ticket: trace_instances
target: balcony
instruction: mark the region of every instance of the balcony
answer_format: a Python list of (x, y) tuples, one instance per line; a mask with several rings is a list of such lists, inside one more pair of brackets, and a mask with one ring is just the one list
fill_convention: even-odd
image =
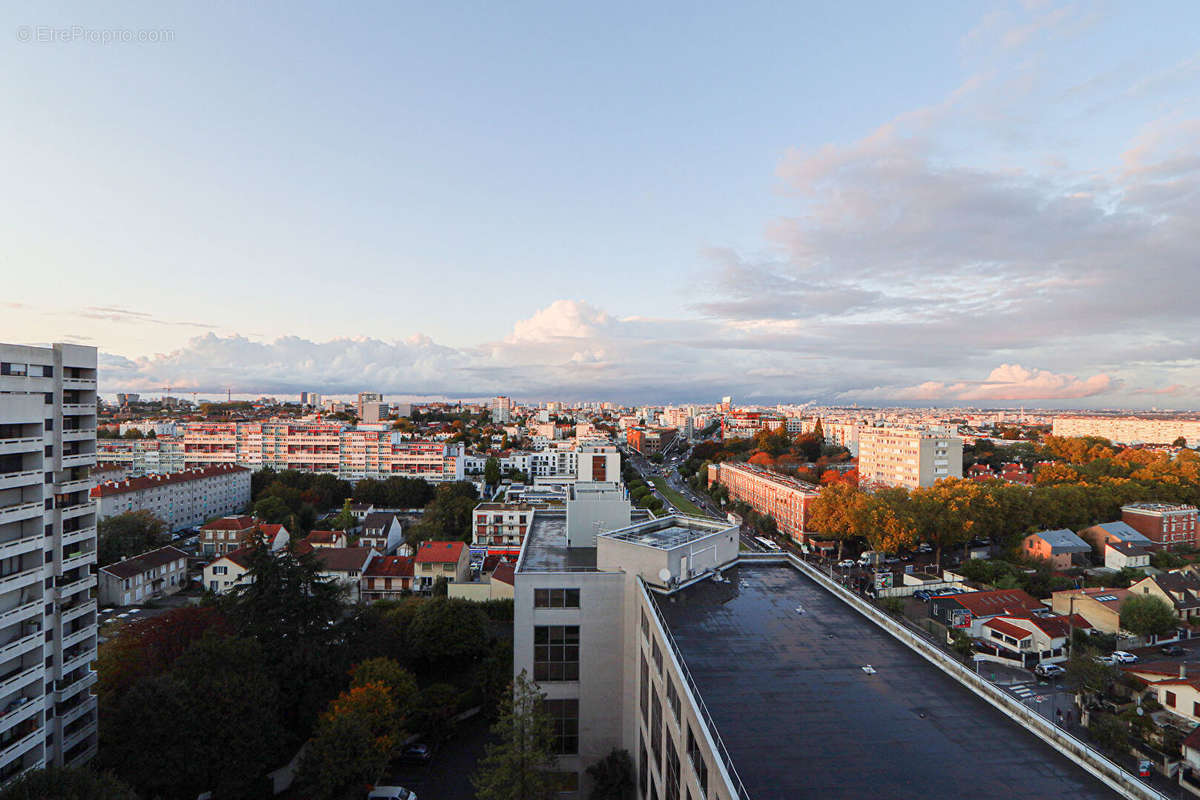
[(94, 390), (96, 387), (96, 378), (63, 377), (62, 382), (64, 389), (73, 389)]
[(64, 531), (61, 536), (61, 543), (64, 548), (72, 544), (90, 539), (95, 538), (96, 534), (96, 527), (93, 525), (88, 525), (74, 531)]
[(90, 724), (82, 724), (80, 728), (69, 734), (64, 732), (62, 740), (61, 746), (64, 751), (73, 747), (85, 740), (96, 732), (96, 723), (94, 719)]
[(16, 741), (0, 749), (0, 768), (5, 767), (17, 758), (23, 755), (39, 743), (44, 732), (40, 726), (36, 726), (28, 733)]
[[(81, 616), (89, 612), (97, 610), (97, 601), (94, 599), (91, 599), (65, 606), (60, 606), (60, 620), (64, 624)], [(0, 618), (0, 624), (4, 620)], [(36, 604), (40, 606), (40, 602)]]
[[(62, 648), (68, 648), (87, 639), (96, 633), (96, 626), (86, 626), (69, 635), (63, 637), (61, 644)], [(4, 653), (0, 650), (0, 657)]]
[[(69, 673), (80, 667), (86, 666), (96, 659), (97, 655), (97, 649), (94, 643), (90, 647), (86, 647), (64, 662), (61, 668), (61, 673)], [(65, 652), (63, 657), (66, 658)]]
[(63, 727), (78, 719), (96, 708), (97, 704), (97, 698), (89, 696), (82, 699), (82, 701), (66, 710), (58, 709), (57, 715)]
[(21, 437), (0, 439), (0, 455), (41, 451), (43, 447), (43, 438), (40, 436), (32, 436), (28, 437)]
[(97, 675), (95, 671), (89, 670), (86, 674), (79, 679), (69, 684), (64, 684), (61, 680), (56, 682), (56, 702), (62, 702), (71, 698), (77, 695), (82, 691), (94, 685), (97, 681)]
[(66, 442), (71, 441), (76, 441), (92, 439), (96, 438), (96, 428), (86, 428), (66, 429), (62, 431), (62, 441)]
[[(90, 574), (77, 580), (62, 584), (56, 587), (59, 598), (67, 597), (82, 591), (86, 591), (96, 585), (96, 577)], [(0, 584), (0, 590), (4, 587)]]
[(41, 663), (12, 674), (8, 677), (0, 681), (0, 697), (10, 694), (26, 685), (35, 679), (40, 681), (45, 670)]
[(69, 555), (64, 552), (60, 567), (62, 572), (66, 572), (77, 567), (96, 562), (96, 552), (93, 550), (80, 550), (74, 551)]
[(77, 518), (85, 514), (92, 513), (95, 509), (94, 505), (90, 500), (85, 502), (59, 508), (62, 514), (64, 520), (73, 518)]
[(43, 708), (42, 697), (33, 699), (27, 698), (18, 698), (18, 701), (23, 699), (24, 702), (5, 713), (0, 713), (0, 731), (9, 729), (25, 720), (39, 716)]
[(0, 661), (7, 661), (33, 649), (40, 649), (45, 640), (40, 625), (37, 630), (0, 647)]
[(41, 548), (46, 541), (45, 537), (41, 532), (37, 534), (18, 539), (6, 541), (0, 544), (0, 559), (16, 556), (26, 552), (34, 552)]
[(67, 767), (77, 767), (87, 763), (97, 754), (97, 746), (94, 742), (92, 745), (76, 754), (72, 756), (65, 762)]
[(4, 577), (0, 578), (0, 593), (14, 591), (32, 585), (39, 583), (41, 579), (42, 568), (40, 565), (35, 567), (18, 572), (10, 574)]
[(44, 503), (41, 501), (32, 501), (0, 508), (0, 524), (15, 522), (42, 516), (44, 512)]
[(43, 478), (42, 470), (29, 470), (0, 474), (0, 490), (19, 487), (41, 483)]
[(0, 614), (0, 627), (5, 627), (35, 615), (40, 615), (43, 602), (42, 598), (38, 598)]
[(62, 467), (66, 468), (80, 466), (93, 466), (96, 462), (96, 453), (63, 454), (61, 458)]
[(90, 491), (95, 485), (97, 479), (90, 477), (62, 482), (56, 485), (56, 492), (64, 494), (79, 491)]
[(95, 414), (97, 409), (96, 403), (65, 403), (61, 406), (63, 415)]

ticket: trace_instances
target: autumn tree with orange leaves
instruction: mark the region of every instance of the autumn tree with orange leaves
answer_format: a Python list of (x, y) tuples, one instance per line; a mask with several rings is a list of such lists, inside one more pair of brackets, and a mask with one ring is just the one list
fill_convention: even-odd
[(363, 787), (378, 780), (386, 769), (400, 742), (397, 707), (391, 691), (383, 682), (374, 682), (348, 689), (335, 699), (320, 717), (314, 734), (307, 744), (298, 771), (297, 782), (306, 796), (316, 800), (356, 800), (362, 796)]

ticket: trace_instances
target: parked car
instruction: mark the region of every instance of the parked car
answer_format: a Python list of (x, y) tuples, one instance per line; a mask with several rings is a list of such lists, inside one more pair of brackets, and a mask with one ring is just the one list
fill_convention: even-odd
[(1117, 650), (1111, 654), (1113, 659), (1117, 662), (1125, 664), (1135, 663), (1139, 660), (1137, 656), (1127, 651)]
[(845, 569), (852, 568), (858, 565), (858, 562), (849, 559), (845, 559), (838, 562), (837, 565), (840, 568)]
[(1161, 653), (1168, 656), (1181, 656), (1186, 655), (1188, 651), (1184, 648), (1177, 644), (1165, 644), (1160, 649)]
[(1033, 670), (1036, 675), (1043, 678), (1051, 678), (1060, 677), (1066, 673), (1066, 669), (1057, 664), (1039, 664)]
[(400, 756), (400, 760), (405, 763), (414, 764), (427, 764), (432, 758), (433, 754), (433, 750), (430, 745), (423, 743), (414, 743), (404, 747), (401, 752)]
[(1117, 662), (1113, 656), (1109, 655), (1100, 655), (1094, 657), (1096, 662), (1110, 666), (1115, 666)]
[(922, 601), (923, 602), (928, 602), (931, 596), (931, 592), (924, 590), (918, 590), (913, 593), (913, 597)]
[(371, 789), (367, 795), (367, 800), (417, 800), (417, 795), (413, 792), (401, 786), (376, 786)]
[(901, 558), (897, 556), (887, 556), (884, 560), (884, 564), (896, 564), (901, 562)]
[(922, 553), (930, 553), (933, 549), (929, 543), (923, 542), (918, 544), (916, 551)]

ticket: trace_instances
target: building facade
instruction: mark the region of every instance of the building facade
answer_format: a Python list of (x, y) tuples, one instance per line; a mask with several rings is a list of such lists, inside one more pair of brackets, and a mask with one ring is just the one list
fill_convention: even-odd
[(1195, 506), (1170, 503), (1144, 502), (1122, 506), (1122, 521), (1149, 539), (1154, 546), (1169, 550), (1195, 547), (1197, 543), (1197, 527), (1198, 511)]
[(0, 745), (0, 782), (25, 770), (45, 765), (81, 766), (95, 755), (97, 744), (96, 698), (88, 690), (96, 683), (97, 603), (91, 592), (96, 586), (96, 511), (89, 497), (92, 481), (89, 472), (96, 460), (97, 349), (61, 343), (48, 348), (0, 344)]
[(860, 483), (868, 486), (916, 488), (932, 486), (940, 478), (962, 478), (962, 438), (940, 431), (896, 428), (863, 428), (859, 433), (859, 462), (858, 469)]
[(172, 546), (166, 546), (99, 568), (99, 597), (102, 605), (111, 606), (141, 605), (151, 600), (177, 593), (186, 587), (188, 580), (187, 558), (188, 554)]
[(173, 531), (200, 526), (214, 517), (230, 515), (244, 511), (251, 499), (251, 473), (249, 469), (232, 464), (221, 464), (174, 473), (150, 475), (129, 479), (98, 484), (90, 493), (96, 508), (98, 521), (115, 515), (132, 511), (149, 511), (167, 524), (167, 529)]
[(1052, 420), (1052, 435), (1063, 437), (1095, 436), (1106, 438), (1115, 443), (1130, 444), (1170, 444), (1182, 436), (1190, 447), (1200, 444), (1200, 419), (1159, 419), (1135, 417), (1080, 416), (1061, 416)]
[(708, 486), (720, 484), (728, 490), (730, 498), (749, 504), (757, 513), (773, 516), (780, 533), (797, 542), (803, 542), (808, 530), (806, 526), (809, 506), (821, 492), (818, 486), (747, 463), (725, 463), (710, 464), (708, 471)]

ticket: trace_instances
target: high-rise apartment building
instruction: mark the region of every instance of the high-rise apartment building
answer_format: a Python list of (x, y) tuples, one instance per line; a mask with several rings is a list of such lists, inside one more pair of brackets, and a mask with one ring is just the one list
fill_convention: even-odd
[(1052, 424), (1052, 435), (1066, 437), (1099, 436), (1117, 443), (1130, 444), (1170, 444), (1182, 436), (1188, 445), (1194, 447), (1200, 444), (1200, 419), (1174, 419), (1127, 417), (1065, 417), (1054, 417)]
[(379, 393), (369, 392), (361, 392), (357, 394), (356, 411), (356, 416), (361, 420), (364, 416), (365, 407), (369, 404), (382, 404), (383, 400), (383, 395)]
[(506, 396), (497, 396), (492, 399), (491, 406), (491, 418), (493, 423), (506, 424), (511, 421), (511, 414), (512, 408), (511, 399)]
[(97, 682), (92, 665), (96, 657), (96, 525), (90, 470), (96, 459), (97, 349), (61, 343), (48, 348), (0, 344), (0, 735), (0, 783), (26, 770), (46, 765), (78, 766), (93, 758), (97, 745), (96, 697), (88, 690)]
[(882, 428), (863, 428), (859, 433), (859, 480), (863, 485), (878, 486), (894, 486), (908, 488), (928, 487), (941, 478), (962, 478), (962, 439), (945, 431), (924, 429)]

